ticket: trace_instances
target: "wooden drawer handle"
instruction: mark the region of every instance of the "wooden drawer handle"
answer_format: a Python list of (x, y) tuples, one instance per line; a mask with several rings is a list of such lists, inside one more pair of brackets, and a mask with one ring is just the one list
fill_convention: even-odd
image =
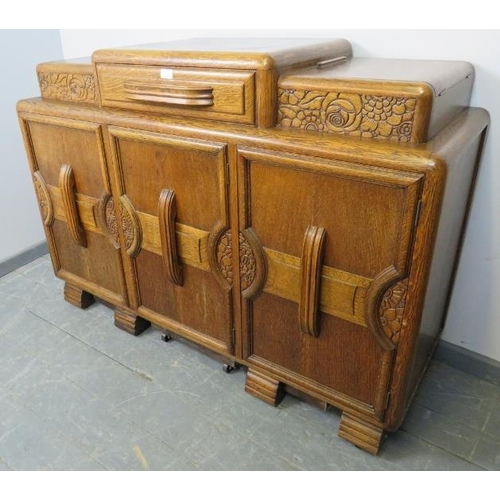
[(63, 204), (68, 229), (72, 238), (76, 244), (83, 247), (87, 247), (87, 241), (84, 229), (79, 216), (76, 200), (75, 179), (72, 167), (68, 165), (62, 165), (60, 169), (59, 178), (59, 186)]
[(144, 101), (148, 102), (179, 105), (184, 106), (209, 106), (213, 105), (213, 88), (206, 84), (176, 80), (161, 82), (124, 82), (124, 89), (126, 97), (132, 100)]
[(302, 333), (311, 335), (315, 337), (319, 336), (317, 321), (320, 304), (320, 286), (322, 262), (323, 246), (326, 232), (324, 228), (313, 226), (309, 226), (306, 231), (304, 238), (301, 259), (301, 265), (299, 313), (299, 326)]
[(158, 207), (158, 211), (161, 245), (164, 265), (169, 281), (176, 285), (183, 286), (183, 277), (182, 268), (179, 261), (176, 243), (176, 217), (177, 213), (176, 206), (175, 193), (171, 190), (163, 189), (160, 195)]

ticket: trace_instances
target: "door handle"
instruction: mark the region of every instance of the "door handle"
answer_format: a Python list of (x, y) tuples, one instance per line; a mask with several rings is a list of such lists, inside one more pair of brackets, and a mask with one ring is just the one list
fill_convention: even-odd
[(317, 322), (320, 305), (320, 286), (324, 241), (326, 233), (325, 228), (314, 226), (309, 226), (306, 231), (304, 238), (301, 258), (300, 281), (299, 320), (299, 326), (302, 333), (318, 337), (319, 333)]
[(87, 241), (85, 232), (79, 216), (76, 199), (75, 179), (72, 167), (69, 165), (62, 165), (60, 169), (59, 178), (59, 186), (63, 204), (67, 225), (70, 234), (75, 243), (80, 246), (85, 247), (87, 246)]
[(182, 267), (179, 263), (176, 241), (176, 233), (175, 229), (177, 212), (175, 194), (173, 190), (163, 189), (160, 195), (158, 207), (158, 212), (160, 231), (160, 236), (163, 260), (165, 271), (170, 282), (176, 285), (183, 286), (183, 276)]

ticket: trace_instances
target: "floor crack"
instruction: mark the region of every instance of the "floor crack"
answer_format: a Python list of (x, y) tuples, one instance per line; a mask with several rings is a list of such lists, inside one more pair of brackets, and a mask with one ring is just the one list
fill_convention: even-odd
[(134, 367), (129, 366), (104, 352), (75, 335), (61, 328), (57, 325), (46, 319), (40, 316), (36, 313), (30, 310), (28, 312), (36, 317), (41, 320), (49, 324), (60, 331), (70, 336), (76, 340), (80, 342), (114, 362), (130, 371), (135, 374), (146, 380), (150, 381), (154, 380), (152, 376)]

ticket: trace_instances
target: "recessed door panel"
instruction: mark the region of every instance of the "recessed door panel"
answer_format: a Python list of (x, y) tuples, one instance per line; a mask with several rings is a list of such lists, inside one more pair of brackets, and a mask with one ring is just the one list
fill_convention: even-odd
[(220, 282), (211, 263), (210, 253), (216, 251), (214, 244), (221, 232), (229, 230), (229, 212), (226, 149), (225, 145), (165, 135), (109, 127), (114, 160), (114, 169), (121, 213), (130, 220), (129, 229), (122, 234), (130, 242), (125, 256), (128, 285), (133, 294), (132, 302), (141, 315), (195, 341), (222, 352), (232, 352), (232, 300), (230, 284)]
[(240, 226), (254, 234), (265, 257), (266, 270), (262, 285), (262, 292), (244, 302), (245, 346), (244, 357), (257, 366), (280, 374), (281, 378), (299, 386), (311, 381), (335, 393), (344, 394), (372, 407), (377, 414), (383, 409), (390, 365), (395, 342), (382, 327), (382, 296), (395, 284), (406, 278), (421, 181), (420, 175), (310, 158), (289, 157), (265, 151), (241, 150), (239, 158), (239, 179), (243, 187), (240, 198)]
[(103, 145), (102, 127), (98, 123), (22, 114), (22, 126), (28, 148), (34, 183), (56, 274), (68, 282), (115, 304), (122, 304), (126, 302), (125, 284), (118, 242), (110, 234), (108, 226), (115, 219), (114, 212), (102, 213), (103, 203), (111, 194)]

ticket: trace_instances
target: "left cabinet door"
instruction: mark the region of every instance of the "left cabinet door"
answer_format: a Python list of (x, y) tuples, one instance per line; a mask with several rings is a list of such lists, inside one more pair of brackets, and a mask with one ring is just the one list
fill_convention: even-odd
[(111, 148), (114, 191), (118, 195), (115, 204), (121, 215), (123, 244), (122, 253), (131, 306), (141, 317), (219, 353), (230, 355), (233, 351), (233, 310), (231, 252), (231, 230), (229, 216), (229, 183), (226, 145), (197, 139), (110, 126), (108, 126), (109, 142)]
[(117, 224), (114, 212), (105, 213), (111, 194), (103, 143), (102, 126), (96, 123), (20, 113), (20, 120), (34, 184), (51, 256), (56, 275), (66, 282), (65, 297), (74, 304), (84, 307), (75, 296), (80, 290), (101, 298), (115, 305), (126, 304), (125, 284), (118, 241), (108, 228)]

